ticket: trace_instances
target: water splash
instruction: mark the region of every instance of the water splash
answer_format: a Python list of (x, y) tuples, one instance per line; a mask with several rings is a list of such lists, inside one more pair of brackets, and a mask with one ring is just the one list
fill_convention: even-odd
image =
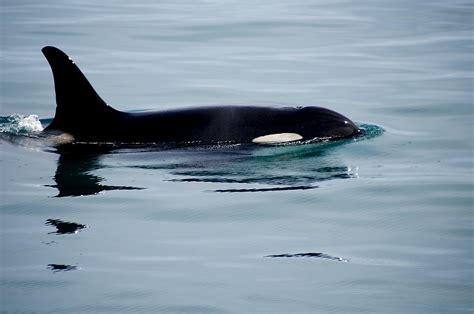
[(44, 130), (42, 123), (37, 115), (30, 115), (15, 114), (8, 116), (0, 116), (0, 134), (16, 135), (27, 136), (35, 136)]
[(359, 137), (355, 138), (355, 141), (365, 140), (374, 138), (379, 136), (383, 134), (385, 131), (383, 128), (376, 125), (370, 124), (369, 124), (362, 123), (358, 124), (359, 128), (363, 130), (363, 135)]

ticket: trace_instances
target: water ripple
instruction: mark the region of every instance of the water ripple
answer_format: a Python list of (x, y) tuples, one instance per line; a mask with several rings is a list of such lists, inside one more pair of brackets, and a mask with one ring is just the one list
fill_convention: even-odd
[(273, 258), (300, 258), (298, 257), (307, 258), (319, 258), (333, 260), (335, 261), (348, 262), (348, 260), (343, 258), (337, 257), (332, 256), (324, 253), (304, 253), (290, 254), (286, 253), (284, 254), (268, 255), (264, 257)]

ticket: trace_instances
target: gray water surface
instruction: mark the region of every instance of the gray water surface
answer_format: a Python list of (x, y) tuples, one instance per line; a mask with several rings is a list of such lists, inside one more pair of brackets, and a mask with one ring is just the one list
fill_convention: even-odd
[[(473, 115), (473, 7), (471, 1), (293, 1), (49, 1), (5, 0), (1, 1), (0, 120), (0, 259), (0, 309), (5, 312), (94, 312), (247, 313), (469, 313), (473, 311)], [(205, 105), (248, 104), (281, 106), (318, 105), (338, 111), (370, 130), (370, 136), (341, 143), (249, 148), (244, 146), (168, 148), (145, 147), (62, 152), (46, 146), (18, 122), (37, 114), (45, 126), (55, 114), (55, 98), (51, 71), (40, 50), (45, 45), (58, 46), (72, 57), (105, 101), (121, 111), (146, 110)]]

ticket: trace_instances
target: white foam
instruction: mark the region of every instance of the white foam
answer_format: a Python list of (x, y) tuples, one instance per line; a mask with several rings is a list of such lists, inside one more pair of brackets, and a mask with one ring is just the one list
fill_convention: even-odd
[(22, 131), (30, 133), (38, 133), (43, 131), (44, 129), (37, 115), (33, 115), (25, 116), (18, 115), (19, 117), (18, 126), (20, 131)]
[(4, 117), (0, 117), (0, 133), (9, 133), (19, 135), (33, 135), (40, 132), (44, 129), (37, 115), (30, 115), (26, 116), (19, 114), (15, 114), (8, 116)]

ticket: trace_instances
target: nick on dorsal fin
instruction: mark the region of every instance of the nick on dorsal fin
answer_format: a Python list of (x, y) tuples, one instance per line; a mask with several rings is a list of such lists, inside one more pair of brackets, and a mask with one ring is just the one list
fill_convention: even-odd
[(56, 113), (52, 122), (47, 128), (47, 130), (58, 130), (69, 133), (74, 134), (80, 124), (84, 125), (99, 119), (103, 114), (114, 110), (103, 101), (93, 88), (84, 75), (71, 58), (69, 58), (63, 51), (51, 46), (47, 46), (42, 49), (43, 53), (50, 65), (53, 73), (56, 97)]

